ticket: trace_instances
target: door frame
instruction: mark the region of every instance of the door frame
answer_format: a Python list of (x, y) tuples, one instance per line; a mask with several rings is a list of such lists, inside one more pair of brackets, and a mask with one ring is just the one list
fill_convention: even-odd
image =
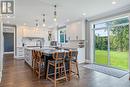
[[(17, 49), (16, 45), (17, 41), (17, 29), (16, 25), (9, 24), (3, 23), (3, 30), (5, 26), (6, 27), (13, 27), (14, 29), (14, 33), (13, 31), (14, 35), (14, 53), (13, 51), (14, 55), (14, 59), (16, 57), (16, 53)], [(8, 54), (13, 52), (4, 52), (4, 54)], [(3, 48), (4, 46), (4, 36), (3, 38)], [(4, 33), (3, 31), (2, 33)]]
[(2, 76), (3, 64), (3, 22), (0, 22), (0, 41), (1, 39), (0, 44), (0, 83), (1, 81)]
[[(129, 60), (128, 63), (129, 71), (130, 73), (130, 12), (128, 16), (129, 22), (129, 53), (128, 57), (129, 55), (128, 60)], [(129, 75), (130, 75), (130, 74), (129, 74)]]

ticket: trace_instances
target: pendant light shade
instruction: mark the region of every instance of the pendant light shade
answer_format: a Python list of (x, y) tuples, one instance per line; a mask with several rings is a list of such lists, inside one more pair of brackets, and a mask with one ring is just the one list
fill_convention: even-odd
[(45, 22), (46, 24), (45, 14), (43, 14), (43, 27), (47, 26), (46, 25)]
[(56, 23), (57, 19), (57, 14), (56, 10), (57, 6), (55, 4), (54, 7), (54, 18), (53, 19)]

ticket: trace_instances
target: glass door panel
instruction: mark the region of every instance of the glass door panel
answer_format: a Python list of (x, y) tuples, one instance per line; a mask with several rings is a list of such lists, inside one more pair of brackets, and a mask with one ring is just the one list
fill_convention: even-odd
[(130, 26), (127, 25), (123, 26), (113, 27), (110, 31), (110, 66), (121, 69), (126, 70), (128, 70), (128, 57), (129, 43), (129, 27)]
[(108, 33), (106, 29), (98, 29), (100, 30), (95, 30), (95, 62), (96, 64), (107, 65), (108, 63)]

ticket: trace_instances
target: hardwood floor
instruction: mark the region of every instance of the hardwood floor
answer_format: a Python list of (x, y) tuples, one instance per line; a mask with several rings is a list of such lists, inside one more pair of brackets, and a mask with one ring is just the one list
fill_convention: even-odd
[[(4, 58), (4, 65), (2, 81), (0, 85), (0, 87), (53, 87), (53, 83), (47, 80), (43, 79), (39, 80), (33, 75), (31, 70), (29, 66), (23, 61), (25, 60), (19, 60), (13, 59), (13, 56), (9, 55), (5, 55)], [(81, 64), (79, 67), (80, 75), (80, 79), (76, 79), (74, 78), (70, 81), (63, 83), (65, 82), (59, 83), (58, 82), (57, 87), (130, 87), (130, 81), (128, 80), (128, 76), (130, 75), (127, 75), (122, 78), (117, 78), (100, 73), (95, 71), (84, 68), (83, 68)]]

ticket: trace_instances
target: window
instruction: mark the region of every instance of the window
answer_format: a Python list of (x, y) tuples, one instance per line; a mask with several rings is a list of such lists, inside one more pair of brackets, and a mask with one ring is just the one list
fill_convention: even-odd
[(61, 43), (66, 43), (66, 27), (61, 27), (60, 29), (59, 27), (58, 34), (58, 42)]

